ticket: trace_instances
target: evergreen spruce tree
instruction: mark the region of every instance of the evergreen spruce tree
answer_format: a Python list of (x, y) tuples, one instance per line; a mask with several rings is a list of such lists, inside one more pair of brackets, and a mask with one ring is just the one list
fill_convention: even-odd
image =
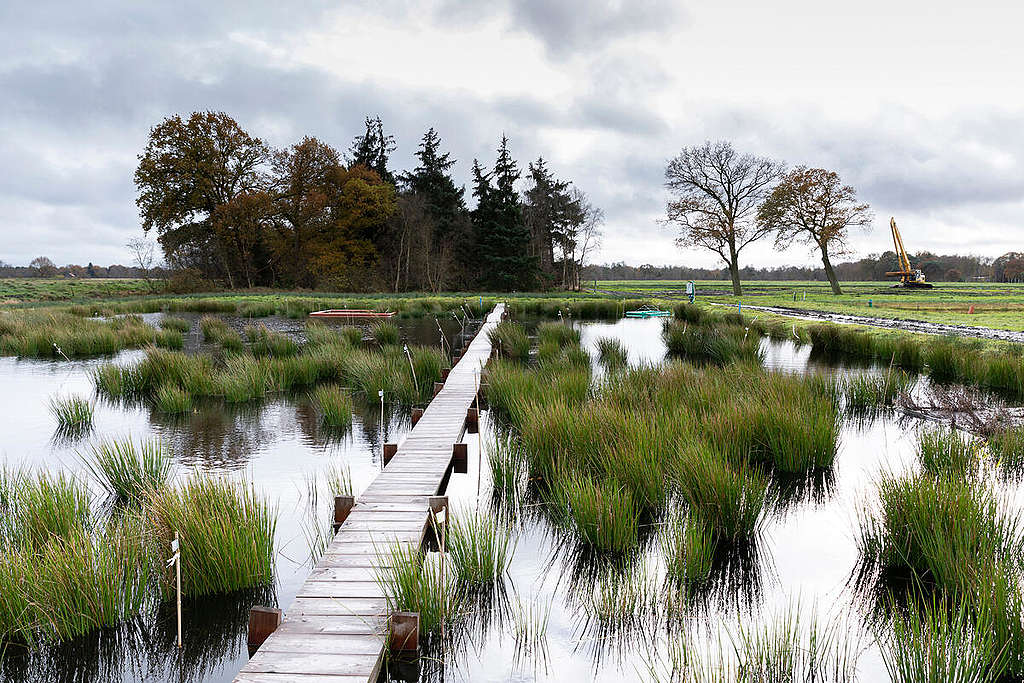
[(530, 234), (523, 219), (523, 205), (514, 185), (521, 175), (509, 151), (507, 137), (503, 136), (492, 174), (485, 174), (476, 159), (473, 166), (474, 194), (478, 204), (473, 213), (473, 224), (480, 268), (480, 285), (496, 291), (524, 290), (533, 287), (536, 261), (530, 254)]
[(530, 253), (537, 261), (540, 276), (545, 280), (545, 284), (551, 284), (559, 275), (555, 267), (555, 245), (559, 245), (564, 253), (569, 227), (578, 221), (579, 203), (571, 196), (571, 183), (559, 180), (550, 172), (543, 158), (539, 157), (535, 163), (529, 164), (529, 172), (533, 185), (525, 193), (524, 218), (530, 234)]
[(384, 133), (382, 122), (379, 115), (373, 118), (365, 117), (365, 133), (355, 138), (350, 149), (351, 165), (362, 165), (375, 172), (385, 182), (395, 185), (395, 177), (387, 167), (390, 155), (396, 148), (394, 137)]
[(464, 188), (456, 186), (450, 172), (455, 163), (448, 152), (440, 153), (440, 136), (431, 128), (424, 134), (416, 156), (419, 160), (419, 165), (410, 173), (402, 174), (401, 179), (407, 192), (417, 193), (424, 197), (428, 209), (434, 221), (434, 242), (453, 237), (452, 233), (460, 218), (465, 212)]

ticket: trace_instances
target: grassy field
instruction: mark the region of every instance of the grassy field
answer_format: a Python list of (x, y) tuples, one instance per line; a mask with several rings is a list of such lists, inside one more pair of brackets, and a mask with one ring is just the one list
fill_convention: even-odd
[[(7, 305), (36, 302), (69, 301), (137, 295), (153, 293), (150, 287), (143, 279), (124, 278), (60, 279), (36, 278), (0, 278), (0, 305)], [(157, 282), (152, 285), (159, 288), (161, 283)]]
[[(883, 282), (859, 282), (843, 283), (844, 294), (833, 296), (826, 282), (786, 281), (752, 281), (743, 283), (744, 293), (741, 297), (732, 296), (729, 281), (697, 281), (698, 301), (731, 304), (745, 303), (755, 305), (778, 306), (890, 318), (911, 319), (940, 323), (980, 326), (1011, 330), (1024, 330), (1024, 284), (1008, 283), (938, 283), (932, 290), (906, 290), (894, 288)], [(685, 281), (598, 281), (595, 288), (599, 291), (650, 297), (685, 297)]]

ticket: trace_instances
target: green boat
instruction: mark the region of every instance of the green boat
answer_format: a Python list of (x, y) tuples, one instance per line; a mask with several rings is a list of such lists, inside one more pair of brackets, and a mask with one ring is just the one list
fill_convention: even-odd
[(644, 305), (635, 310), (628, 311), (624, 314), (626, 318), (644, 318), (667, 317), (672, 316), (672, 312), (661, 310), (651, 305)]

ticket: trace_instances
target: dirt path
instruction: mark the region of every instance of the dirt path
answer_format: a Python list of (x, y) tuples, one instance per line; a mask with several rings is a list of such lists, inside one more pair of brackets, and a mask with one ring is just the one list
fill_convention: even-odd
[[(974, 326), (938, 323), (909, 319), (892, 319), (777, 306), (762, 306), (754, 304), (743, 304), (742, 309), (747, 310), (761, 311), (803, 320), (819, 320), (845, 324), (855, 324), (920, 333), (947, 335), (1024, 343), (1024, 332)], [(647, 293), (616, 292), (595, 290), (608, 295), (620, 295), (651, 296)], [(731, 304), (712, 303), (710, 305), (733, 309), (737, 308)], [(684, 300), (683, 296), (669, 296), (662, 294), (660, 298)]]

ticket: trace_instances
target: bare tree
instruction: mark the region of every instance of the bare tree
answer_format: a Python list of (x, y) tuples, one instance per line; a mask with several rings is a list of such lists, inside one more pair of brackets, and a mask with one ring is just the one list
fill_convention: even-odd
[(137, 237), (129, 240), (126, 245), (132, 256), (132, 265), (139, 269), (144, 280), (151, 291), (155, 291), (155, 285), (152, 280), (151, 273), (153, 267), (155, 263), (155, 245), (153, 241), (145, 238)]
[(796, 239), (820, 251), (824, 268), (834, 294), (841, 294), (842, 291), (829, 257), (850, 254), (847, 241), (850, 228), (869, 228), (873, 217), (868, 203), (858, 204), (854, 187), (843, 184), (837, 173), (823, 169), (810, 169), (800, 166), (789, 173), (769, 195), (758, 211), (758, 222), (763, 228), (776, 232), (776, 248), (783, 248)]
[(44, 256), (40, 256), (35, 258), (30, 262), (29, 267), (35, 269), (38, 273), (38, 277), (49, 278), (54, 277), (57, 273), (57, 268), (50, 258)]
[(585, 193), (574, 185), (571, 191), (573, 208), (570, 219), (566, 223), (564, 229), (556, 238), (560, 250), (563, 270), (562, 280), (566, 288), (577, 292), (581, 287), (581, 271), (586, 266), (588, 257), (600, 244), (602, 234), (600, 228), (604, 221), (604, 211), (593, 205)]
[(706, 142), (702, 146), (684, 148), (667, 166), (665, 173), (666, 187), (672, 195), (666, 206), (666, 222), (678, 225), (680, 232), (676, 242), (679, 247), (696, 247), (710, 250), (719, 255), (729, 268), (735, 296), (742, 294), (738, 260), (742, 249), (769, 233), (770, 229), (758, 224), (756, 217), (758, 206), (783, 173), (784, 165), (768, 158), (738, 153), (728, 141)]

